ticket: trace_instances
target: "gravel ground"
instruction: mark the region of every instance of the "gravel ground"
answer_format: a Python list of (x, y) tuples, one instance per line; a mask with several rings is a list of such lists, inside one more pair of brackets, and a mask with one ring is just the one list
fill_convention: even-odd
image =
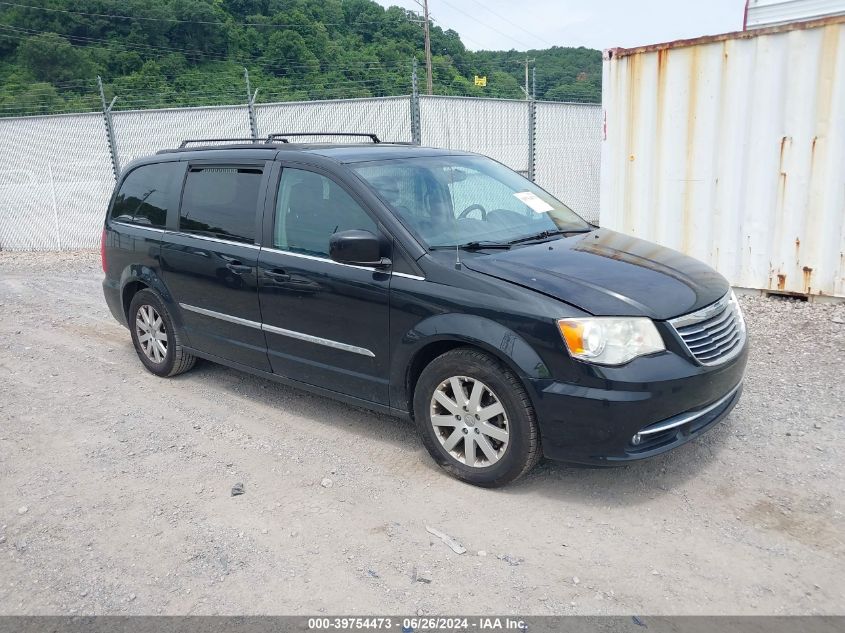
[[(0, 254), (0, 581), (0, 614), (317, 614), (321, 613), (718, 614), (845, 614), (845, 387), (845, 306), (743, 297), (753, 347), (743, 399), (724, 423), (695, 442), (651, 461), (611, 470), (576, 469), (546, 462), (518, 484), (495, 492), (466, 486), (442, 474), (428, 457), (409, 423), (370, 413), (208, 363), (177, 379), (161, 380), (144, 371), (131, 346), (128, 332), (111, 319), (102, 297), (97, 253)], [(425, 530), (427, 525), (447, 533), (468, 549), (460, 556)], [(231, 487), (241, 481), (246, 494), (231, 497)]]

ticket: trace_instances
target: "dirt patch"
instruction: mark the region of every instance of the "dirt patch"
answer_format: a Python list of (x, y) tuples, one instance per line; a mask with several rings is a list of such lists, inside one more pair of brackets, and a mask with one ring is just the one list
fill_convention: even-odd
[[(660, 458), (618, 469), (589, 470), (544, 463), (526, 479), (502, 491), (481, 490), (443, 475), (424, 451), (411, 424), (353, 408), (208, 363), (178, 378), (163, 381), (142, 370), (126, 331), (112, 319), (103, 301), (98, 253), (0, 254), (0, 614), (230, 614), (339, 613), (700, 614), (842, 614), (845, 603), (845, 494), (845, 392), (841, 385), (845, 354), (845, 307), (743, 298), (752, 345), (744, 398), (725, 422), (696, 441)], [(458, 555), (425, 527), (442, 531), (468, 550)], [(231, 496), (234, 484), (242, 483), (246, 494)]]

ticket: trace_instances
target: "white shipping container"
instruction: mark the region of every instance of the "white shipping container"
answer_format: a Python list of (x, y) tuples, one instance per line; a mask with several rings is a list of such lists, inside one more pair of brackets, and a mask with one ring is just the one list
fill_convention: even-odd
[(603, 100), (605, 128), (602, 150), (600, 223), (604, 226), (660, 243), (706, 261), (727, 277), (733, 286), (809, 295), (845, 297), (845, 16), (637, 48), (606, 50), (603, 72)]
[(747, 0), (744, 19), (744, 28), (748, 29), (779, 25), (845, 14), (845, 0)]

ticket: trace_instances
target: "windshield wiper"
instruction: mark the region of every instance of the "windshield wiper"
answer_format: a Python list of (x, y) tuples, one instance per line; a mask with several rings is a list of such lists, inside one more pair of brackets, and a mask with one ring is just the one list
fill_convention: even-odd
[(467, 243), (456, 245), (441, 245), (431, 246), (428, 250), (447, 250), (458, 249), (472, 251), (486, 249), (511, 249), (511, 243), (488, 242), (484, 241), (472, 241)]
[(557, 229), (553, 230), (545, 230), (533, 235), (528, 236), (507, 242), (511, 245), (538, 240), (542, 240), (559, 235), (578, 233), (584, 233), (592, 231), (594, 229), (576, 229), (568, 230)]

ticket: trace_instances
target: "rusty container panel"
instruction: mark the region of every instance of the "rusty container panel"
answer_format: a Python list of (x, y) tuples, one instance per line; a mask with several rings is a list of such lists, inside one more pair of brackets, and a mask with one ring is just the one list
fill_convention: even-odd
[(630, 49), (613, 49), (605, 52), (603, 91), (605, 130), (602, 147), (600, 224), (669, 246), (707, 262), (727, 277), (733, 286), (806, 294), (845, 297), (845, 17)]

